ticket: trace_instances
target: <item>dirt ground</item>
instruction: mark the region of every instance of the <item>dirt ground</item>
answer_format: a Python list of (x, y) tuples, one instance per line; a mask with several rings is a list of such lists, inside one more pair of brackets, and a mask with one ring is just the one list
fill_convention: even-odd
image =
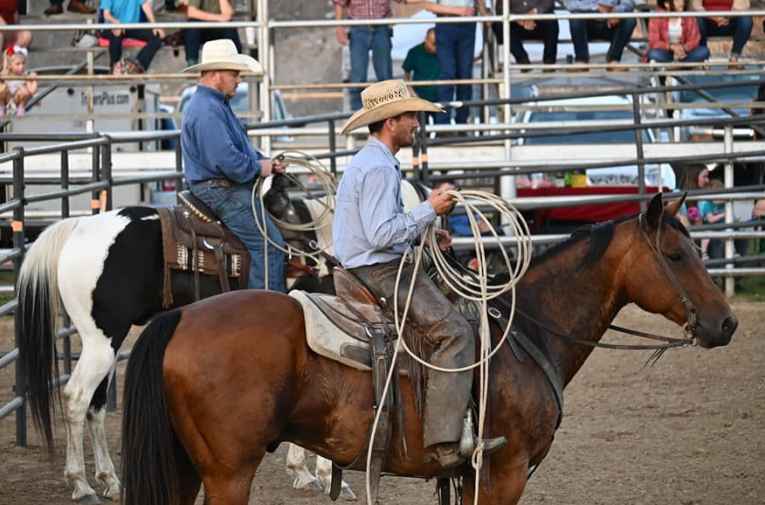
[[(670, 352), (653, 368), (642, 369), (648, 353), (597, 350), (567, 390), (565, 416), (550, 453), (528, 485), (521, 503), (525, 505), (555, 503), (576, 505), (611, 504), (696, 505), (737, 504), (765, 504), (765, 312), (762, 304), (738, 301), (733, 306), (741, 324), (730, 347), (708, 351), (691, 349)], [(57, 422), (58, 451), (51, 463), (40, 449), (39, 439), (33, 434), (29, 449), (14, 446), (14, 420), (12, 416), (0, 421), (0, 505), (28, 505), (69, 504), (69, 490), (63, 478), (64, 456), (62, 421)], [(329, 503), (329, 497), (292, 489), (284, 468), (285, 446), (275, 455), (267, 457), (254, 480), (251, 503), (267, 505)], [(385, 478), (381, 492), (382, 503), (419, 505), (435, 502), (432, 483), (408, 479)], [(674, 331), (670, 323), (629, 306), (621, 314), (617, 323), (652, 331)], [(112, 454), (118, 460), (119, 412), (108, 415)], [(12, 368), (0, 371), (0, 404), (11, 398)], [(13, 348), (9, 322), (1, 325), (0, 352)], [(345, 475), (359, 495), (363, 496), (363, 474), (352, 472)], [(88, 454), (88, 471), (92, 478), (92, 457)], [(607, 335), (612, 341), (619, 337)]]

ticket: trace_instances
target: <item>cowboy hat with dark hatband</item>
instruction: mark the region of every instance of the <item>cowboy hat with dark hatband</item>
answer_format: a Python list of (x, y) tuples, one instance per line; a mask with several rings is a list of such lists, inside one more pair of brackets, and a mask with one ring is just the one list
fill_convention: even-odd
[(243, 72), (262, 73), (263, 70), (260, 64), (252, 57), (238, 53), (235, 44), (229, 39), (219, 39), (206, 42), (202, 48), (201, 63), (186, 68), (183, 72), (193, 73), (217, 70), (230, 70)]
[(403, 80), (388, 80), (373, 84), (361, 92), (362, 108), (353, 114), (343, 128), (341, 133), (345, 134), (358, 128), (372, 124), (408, 112), (444, 112), (441, 107), (418, 97), (413, 93)]

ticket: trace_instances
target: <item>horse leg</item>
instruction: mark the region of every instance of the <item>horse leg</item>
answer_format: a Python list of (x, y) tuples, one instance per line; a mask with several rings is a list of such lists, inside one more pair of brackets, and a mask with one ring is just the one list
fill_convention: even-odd
[[(321, 456), (317, 455), (316, 460), (316, 476), (325, 493), (329, 494), (331, 485), (332, 465), (332, 461)], [(358, 499), (347, 482), (344, 479), (341, 483), (341, 488), (340, 497), (349, 501), (354, 501)]]
[(98, 348), (95, 343), (91, 345), (86, 345), (87, 340), (81, 334), (83, 341), (83, 349), (80, 358), (70, 379), (63, 392), (65, 406), (64, 417), (67, 435), (67, 453), (65, 473), (68, 482), (73, 488), (72, 500), (88, 503), (98, 503), (95, 492), (88, 482), (85, 473), (83, 445), (83, 433), (85, 417), (92, 397), (98, 386), (105, 378), (115, 363), (115, 353), (105, 340), (100, 338), (101, 344)]
[[(527, 482), (528, 468), (528, 462), (524, 460), (516, 463), (503, 465), (497, 462), (492, 462), (489, 483), (481, 482), (479, 487), (478, 504), (483, 505), (515, 505), (519, 502)], [(471, 471), (464, 476), (463, 485), (462, 504), (473, 504), (475, 496), (475, 474)]]
[(114, 465), (110, 456), (104, 425), (106, 410), (106, 398), (111, 376), (111, 370), (106, 379), (101, 382), (94, 395), (86, 416), (95, 458), (95, 479), (104, 486), (103, 496), (113, 500), (119, 499), (121, 487), (120, 481), (115, 471)]
[(239, 468), (222, 471), (222, 465), (218, 465), (207, 473), (202, 469), (205, 495), (205, 505), (248, 505), (251, 485), (256, 471), (265, 453), (264, 449), (252, 462)]
[(306, 462), (305, 449), (294, 444), (289, 444), (289, 447), (286, 460), (287, 469), (288, 473), (292, 475), (294, 479), (292, 485), (296, 489), (307, 489), (322, 490), (322, 486), (314, 475), (308, 469)]

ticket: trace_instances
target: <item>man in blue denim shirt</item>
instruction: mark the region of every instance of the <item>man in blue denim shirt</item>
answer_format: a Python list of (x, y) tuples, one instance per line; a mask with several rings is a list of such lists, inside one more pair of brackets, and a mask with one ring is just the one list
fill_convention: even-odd
[[(366, 146), (354, 156), (344, 173), (337, 191), (333, 236), (336, 256), (344, 268), (348, 269), (362, 280), (376, 296), (392, 300), (401, 258), (437, 216), (449, 213), (453, 202), (448, 186), (433, 190), (428, 199), (409, 212), (404, 211), (401, 195), (401, 171), (395, 155), (400, 148), (412, 145), (413, 135), (419, 125), (416, 112), (440, 112), (440, 107), (417, 97), (400, 79), (372, 84), (361, 93), (363, 108), (352, 116), (343, 129), (343, 134), (364, 126), (369, 126), (370, 139)], [(425, 334), (426, 344), (432, 351), (430, 362), (440, 367), (451, 369), (461, 368), (472, 364), (475, 358), (475, 343), (471, 326), (420, 268), (416, 275), (408, 318)], [(463, 421), (471, 394), (472, 372), (446, 373), (428, 370), (424, 415), (423, 442), (429, 452), (428, 457), (444, 468), (453, 468), (465, 461), (458, 448), (463, 426)], [(411, 263), (404, 268), (399, 287), (399, 300), (405, 300), (414, 271)], [(485, 440), (485, 451), (493, 451), (504, 444), (504, 438)], [(448, 246), (450, 242), (448, 232), (439, 233), (440, 245)]]
[[(248, 56), (238, 54), (234, 43), (227, 38), (208, 42), (204, 45), (200, 64), (187, 68), (186, 72), (202, 72), (197, 89), (190, 101), (183, 118), (181, 140), (185, 176), (193, 194), (211, 208), (226, 226), (243, 242), (250, 252), (252, 261), (248, 287), (260, 289), (266, 288), (266, 276), (268, 280), (267, 289), (285, 292), (284, 253), (272, 245), (266, 245), (255, 221), (255, 215), (261, 216), (260, 200), (256, 199), (252, 208), (252, 188), (257, 177), (267, 177), (273, 172), (282, 173), (285, 169), (283, 164), (268, 159), (252, 148), (246, 131), (232, 110), (228, 102), (235, 94), (241, 71), (259, 71), (261, 65)], [(266, 214), (266, 229), (270, 240), (283, 247), (284, 243), (280, 231)]]

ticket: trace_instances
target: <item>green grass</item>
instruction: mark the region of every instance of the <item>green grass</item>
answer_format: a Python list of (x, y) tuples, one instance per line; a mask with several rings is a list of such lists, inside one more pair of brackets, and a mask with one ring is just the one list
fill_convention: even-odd
[(754, 276), (743, 278), (736, 284), (736, 296), (745, 300), (757, 302), (765, 302), (765, 276)]

